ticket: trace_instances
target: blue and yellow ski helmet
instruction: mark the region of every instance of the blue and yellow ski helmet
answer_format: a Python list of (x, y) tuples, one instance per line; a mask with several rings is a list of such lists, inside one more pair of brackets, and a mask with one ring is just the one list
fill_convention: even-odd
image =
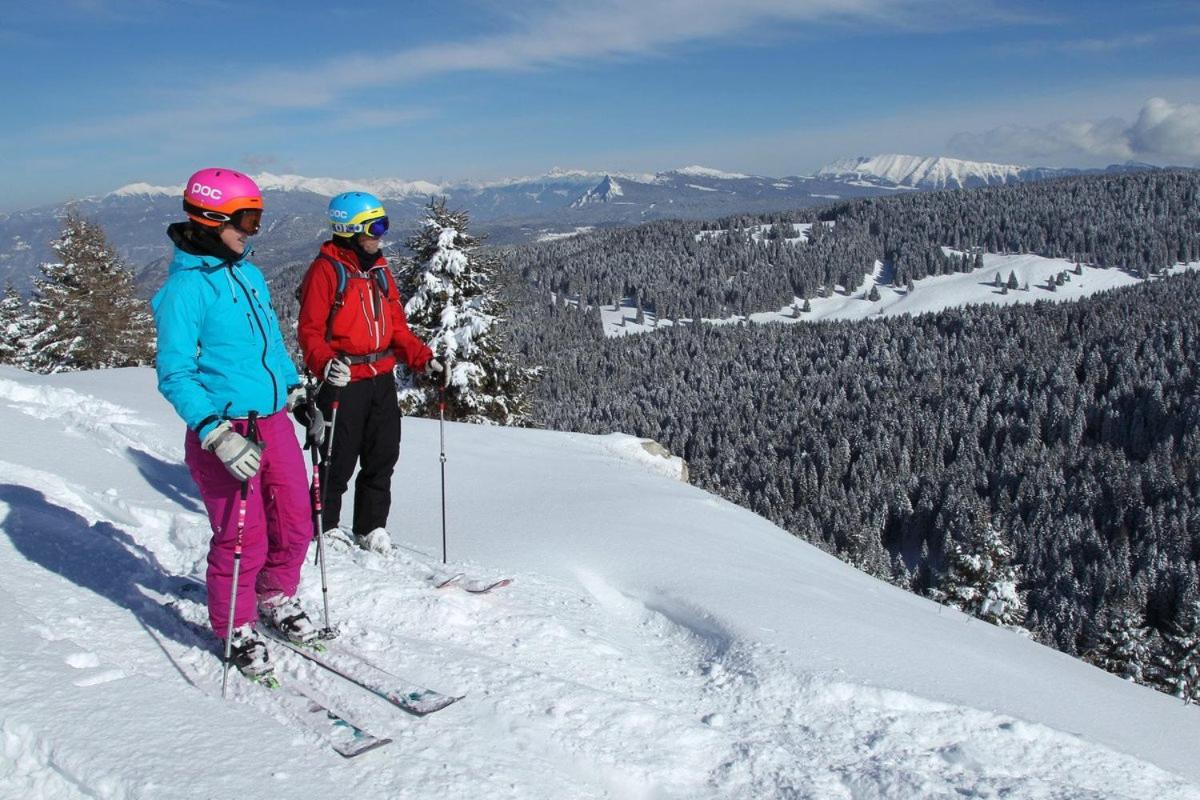
[(346, 192), (333, 197), (329, 204), (328, 215), (335, 236), (348, 238), (360, 232), (372, 237), (380, 237), (388, 231), (388, 220), (386, 212), (380, 200), (372, 194), (364, 192)]

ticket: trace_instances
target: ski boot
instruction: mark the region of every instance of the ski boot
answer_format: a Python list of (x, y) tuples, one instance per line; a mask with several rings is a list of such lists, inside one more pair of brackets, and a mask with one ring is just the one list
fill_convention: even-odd
[(260, 601), (259, 608), (261, 618), (283, 637), (297, 644), (307, 645), (316, 641), (319, 632), (299, 603), (298, 599), (281, 594)]
[(270, 684), (273, 680), (274, 666), (270, 660), (266, 644), (257, 634), (249, 623), (234, 629), (230, 644), (230, 663), (249, 679)]
[(354, 537), (358, 546), (364, 550), (381, 554), (387, 554), (391, 552), (393, 548), (391, 540), (385, 528), (376, 528), (365, 534), (355, 534)]

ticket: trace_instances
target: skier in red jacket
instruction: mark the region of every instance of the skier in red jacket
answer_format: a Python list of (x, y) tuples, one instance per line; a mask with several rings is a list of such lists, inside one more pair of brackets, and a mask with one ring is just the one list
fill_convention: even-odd
[(444, 367), (408, 327), (402, 302), (381, 250), (381, 238), (388, 230), (386, 211), (376, 196), (363, 192), (347, 192), (333, 198), (328, 208), (334, 236), (322, 245), (302, 283), (297, 332), (307, 370), (323, 379), (317, 402), (326, 421), (332, 418), (332, 403), (338, 399), (338, 409), (321, 478), (326, 495), (323, 507), (323, 528), (328, 531), (339, 525), (342, 497), (357, 463), (352, 533), (356, 542), (366, 549), (385, 552), (392, 546), (386, 528), (391, 499), (390, 482), (399, 454), (401, 423), (393, 371), (399, 357), (411, 371), (431, 376), (444, 372)]

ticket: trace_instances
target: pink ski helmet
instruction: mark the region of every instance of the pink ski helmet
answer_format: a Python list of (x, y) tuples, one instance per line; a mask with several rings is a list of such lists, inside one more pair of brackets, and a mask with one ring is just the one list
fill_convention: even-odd
[(188, 180), (183, 193), (183, 207), (189, 218), (200, 225), (216, 227), (223, 223), (229, 223), (248, 234), (257, 233), (262, 216), (263, 200), (261, 191), (252, 179), (237, 171), (221, 168), (206, 168), (194, 173)]

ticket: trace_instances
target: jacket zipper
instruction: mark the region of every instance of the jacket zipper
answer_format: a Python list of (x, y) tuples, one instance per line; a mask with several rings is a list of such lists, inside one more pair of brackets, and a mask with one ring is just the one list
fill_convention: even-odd
[(235, 271), (233, 265), (229, 265), (230, 273), (247, 298), (248, 304), (263, 340), (263, 349), (260, 355), (260, 362), (270, 378), (272, 385), (273, 401), (272, 410), (276, 409), (279, 405), (278, 398), (279, 394), (277, 379), (267, 363), (267, 356), (269, 352), (269, 339), (256, 308), (257, 302)]

